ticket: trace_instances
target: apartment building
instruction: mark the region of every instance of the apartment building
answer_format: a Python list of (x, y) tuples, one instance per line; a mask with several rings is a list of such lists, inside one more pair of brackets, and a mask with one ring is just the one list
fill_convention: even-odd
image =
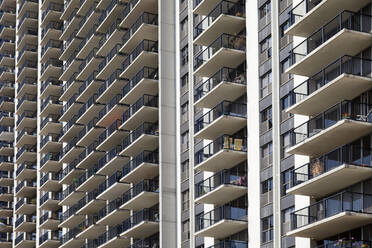
[(113, 247), (216, 248), (276, 247), (287, 248), (372, 247), (372, 171), (371, 167), (372, 99), (371, 95), (372, 69), (372, 0), (100, 0), (0, 0), (0, 247), (33, 248), (109, 248)]

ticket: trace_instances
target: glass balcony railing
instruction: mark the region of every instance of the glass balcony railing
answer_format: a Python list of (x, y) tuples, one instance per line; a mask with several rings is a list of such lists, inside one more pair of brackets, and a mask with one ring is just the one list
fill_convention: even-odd
[(137, 19), (123, 36), (122, 39), (122, 44), (124, 45), (140, 27), (144, 24), (158, 25), (158, 15), (153, 14), (145, 12), (144, 13), (140, 15)]
[(247, 210), (246, 208), (242, 208), (227, 206), (221, 206), (206, 213), (196, 216), (196, 231), (199, 231), (211, 226), (217, 223), (222, 220), (226, 220), (237, 221), (247, 222)]
[(140, 223), (144, 221), (157, 222), (159, 222), (160, 221), (159, 216), (159, 210), (156, 208), (145, 208), (145, 209), (135, 212), (132, 216), (127, 219), (123, 221), (122, 226), (122, 232), (124, 232), (134, 227)]
[(245, 5), (240, 3), (233, 2), (224, 0), (222, 0), (222, 1), (218, 3), (214, 9), (209, 12), (207, 16), (196, 25), (194, 29), (194, 39), (196, 38), (215, 21), (218, 17), (222, 15), (226, 15), (240, 17), (244, 17), (245, 15)]
[(339, 121), (346, 119), (367, 122), (372, 122), (372, 116), (368, 113), (371, 108), (370, 104), (351, 102), (353, 101), (343, 101), (333, 106), (302, 124), (296, 127), (290, 131), (291, 137), (291, 146), (295, 145), (309, 138), (330, 127), (334, 125)]
[(194, 65), (194, 70), (198, 69), (198, 68), (208, 60), (217, 52), (222, 48), (239, 50), (241, 51), (245, 51), (246, 44), (245, 43), (245, 37), (239, 36), (230, 35), (226, 34), (222, 34), (206, 48), (195, 56)]
[(159, 179), (157, 178), (155, 179), (151, 179), (147, 180), (147, 179), (140, 182), (136, 184), (130, 189), (122, 194), (122, 203), (123, 204), (134, 198), (143, 192), (150, 192), (159, 193)]
[(335, 241), (333, 240), (326, 240), (323, 245), (316, 246), (315, 248), (338, 248), (336, 247), (345, 248), (368, 248), (372, 247), (372, 241), (363, 240), (347, 239), (340, 239)]
[(366, 77), (371, 77), (372, 67), (372, 60), (349, 56), (345, 55), (330, 64), (319, 72), (312, 76), (304, 82), (296, 87), (290, 92), (292, 105), (297, 103), (304, 99), (314, 92), (320, 89), (339, 76), (343, 74), (347, 74)]
[(218, 85), (223, 82), (229, 82), (247, 85), (246, 74), (246, 72), (241, 70), (224, 67), (218, 71), (211, 77), (205, 81), (204, 81), (195, 89), (194, 94), (194, 100), (195, 102), (211, 91)]
[(144, 94), (143, 96), (142, 96), (135, 102), (124, 112), (122, 117), (123, 123), (127, 121), (131, 116), (135, 115), (135, 113), (143, 107), (145, 106), (148, 107), (153, 107), (157, 108), (158, 106), (158, 96), (156, 96)]
[(322, 220), (346, 211), (363, 213), (368, 214), (372, 214), (372, 195), (346, 191), (341, 192), (321, 200), (304, 208), (294, 211), (291, 215), (291, 230), (294, 230)]
[(299, 21), (310, 11), (320, 3), (323, 1), (321, 0), (303, 0), (292, 9), (289, 11), (289, 15), (290, 19), (289, 18), (290, 24), (291, 25), (292, 25)]
[(159, 162), (159, 155), (158, 151), (144, 151), (134, 157), (128, 162), (123, 166), (122, 171), (122, 175), (123, 177), (128, 174), (135, 169), (140, 165), (144, 163), (158, 164)]
[(143, 40), (137, 47), (133, 49), (133, 50), (126, 58), (123, 62), (122, 65), (122, 71), (125, 71), (142, 52), (152, 52), (157, 53), (158, 51), (158, 42), (156, 41), (147, 40)]
[(123, 97), (127, 95), (136, 85), (144, 79), (147, 79), (158, 80), (158, 69), (156, 68), (144, 67), (123, 87)]
[(225, 149), (233, 151), (239, 151), (246, 152), (247, 150), (246, 138), (245, 137), (241, 137), (226, 135), (222, 135), (204, 147), (199, 150), (195, 153), (195, 165), (197, 165), (211, 157), (215, 154), (222, 150), (226, 150)]
[(150, 135), (154, 135), (158, 136), (158, 131), (159, 133), (158, 127), (158, 123), (155, 123), (145, 122), (143, 123), (135, 129), (127, 136), (122, 140), (122, 148), (123, 150), (126, 148), (140, 137), (145, 134)]
[(291, 59), (292, 64), (295, 64), (301, 60), (317, 48), (333, 37), (339, 32), (344, 29), (347, 29), (355, 31), (370, 33), (371, 29), (372, 16), (348, 11), (343, 11), (332, 19), (309, 37), (294, 48), (292, 50), (290, 53)]
[(316, 158), (302, 166), (295, 169), (291, 172), (291, 187), (293, 187), (312, 179), (325, 173), (344, 164), (348, 164), (360, 166), (365, 167), (372, 167), (371, 159), (372, 160), (372, 148), (364, 148), (350, 144), (348, 144), (334, 150), (318, 158)]
[(218, 187), (222, 185), (248, 186), (247, 185), (247, 175), (246, 171), (234, 171), (232, 172), (227, 170), (223, 170), (200, 182), (196, 184), (195, 183), (195, 187), (196, 197), (200, 197), (212, 191)]
[(212, 123), (220, 117), (224, 115), (227, 116), (245, 118), (247, 117), (247, 105), (243, 103), (232, 102), (228, 101), (222, 101), (222, 102), (209, 111), (201, 117), (195, 121), (195, 133), (200, 131), (211, 124)]

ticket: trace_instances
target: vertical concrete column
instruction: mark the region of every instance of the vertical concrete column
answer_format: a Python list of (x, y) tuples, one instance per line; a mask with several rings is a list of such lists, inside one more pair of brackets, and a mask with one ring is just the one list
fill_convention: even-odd
[(160, 169), (159, 173), (160, 197), (159, 211), (160, 215), (160, 247), (177, 247), (177, 187), (176, 132), (176, 96), (176, 67), (178, 64), (176, 60), (176, 1), (172, 0), (161, 0), (159, 3), (159, 115), (159, 157)]
[(260, 247), (260, 229), (260, 163), (259, 130), (259, 77), (258, 70), (259, 66), (258, 47), (258, 20), (257, 1), (246, 0), (246, 47), (250, 49), (246, 49), (247, 73), (247, 127), (248, 133), (247, 148), (247, 156), (248, 166), (247, 170), (248, 186), (248, 248), (255, 248)]

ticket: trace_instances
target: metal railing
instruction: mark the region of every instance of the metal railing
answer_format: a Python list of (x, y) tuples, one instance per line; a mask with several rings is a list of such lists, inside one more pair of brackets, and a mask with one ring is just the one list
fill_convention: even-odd
[(146, 151), (146, 150), (133, 157), (132, 160), (131, 160), (124, 165), (122, 169), (122, 175), (123, 177), (128, 174), (135, 169), (140, 165), (144, 163), (158, 164), (159, 162), (159, 152), (157, 151)]
[(126, 84), (123, 88), (123, 97), (127, 95), (136, 85), (144, 79), (158, 80), (158, 68), (144, 67)]
[(158, 43), (157, 41), (147, 40), (143, 40), (137, 46), (137, 47), (132, 50), (132, 51), (126, 58), (123, 62), (122, 65), (122, 71), (124, 72), (142, 52), (150, 52), (157, 53), (158, 51)]
[(368, 248), (372, 247), (372, 241), (363, 240), (347, 239), (340, 239), (335, 241), (333, 240), (326, 240), (322, 241), (325, 243), (322, 245), (317, 246), (314, 248), (338, 248), (336, 247), (345, 248)]
[(123, 221), (122, 226), (122, 233), (132, 228), (143, 221), (158, 222), (160, 221), (159, 210), (155, 208), (145, 208), (145, 209), (135, 212), (134, 214), (127, 219)]
[(122, 44), (125, 45), (126, 43), (139, 28), (144, 24), (158, 25), (158, 15), (149, 13), (147, 12), (145, 12), (141, 14), (128, 30), (123, 36), (122, 39)]
[(143, 107), (145, 106), (148, 107), (152, 107), (157, 108), (158, 106), (158, 96), (156, 96), (144, 94), (125, 111), (124, 112), (122, 116), (123, 123), (124, 123), (139, 110)]
[(123, 193), (122, 198), (122, 204), (123, 204), (134, 198), (143, 192), (150, 192), (159, 193), (159, 179), (157, 178), (153, 179), (146, 179), (136, 184), (131, 188), (127, 191)]
[(289, 11), (289, 19), (290, 25), (292, 25), (299, 21), (301, 19), (310, 11), (320, 3), (323, 1), (321, 0), (303, 0)]
[(153, 135), (158, 136), (158, 123), (143, 122), (142, 124), (141, 124), (136, 128), (127, 136), (122, 140), (122, 147), (123, 151), (125, 149), (140, 137), (145, 134), (148, 135)]

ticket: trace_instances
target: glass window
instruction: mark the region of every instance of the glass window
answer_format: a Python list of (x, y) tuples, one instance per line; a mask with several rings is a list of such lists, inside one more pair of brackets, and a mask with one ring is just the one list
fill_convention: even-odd
[(272, 215), (261, 219), (261, 223), (262, 243), (265, 243), (270, 241), (273, 240), (273, 226), (274, 228), (273, 221), (273, 217)]
[(282, 185), (281, 194), (283, 196), (287, 194), (287, 191), (290, 187), (291, 171), (294, 169), (292, 168), (290, 169), (289, 169), (281, 173), (281, 181)]
[(260, 78), (260, 94), (261, 98), (263, 98), (270, 94), (271, 92), (272, 74), (271, 70), (270, 72), (267, 73)]
[(273, 181), (272, 183), (272, 178), (270, 178), (266, 180), (261, 183), (261, 189), (262, 193), (261, 191), (262, 194), (266, 193), (270, 191), (272, 191)]

